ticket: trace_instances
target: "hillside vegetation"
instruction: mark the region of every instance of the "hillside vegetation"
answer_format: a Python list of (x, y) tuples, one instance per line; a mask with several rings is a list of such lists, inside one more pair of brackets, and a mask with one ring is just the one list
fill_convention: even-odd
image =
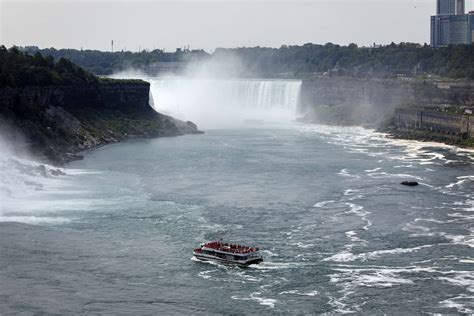
[(172, 53), (166, 53), (160, 50), (136, 52), (105, 52), (90, 50), (83, 50), (65, 49), (57, 50), (53, 48), (40, 50), (36, 47), (23, 48), (30, 54), (34, 54), (39, 51), (44, 55), (50, 55), (56, 60), (67, 58), (90, 71), (96, 74), (106, 74), (132, 67), (140, 69), (155, 62), (164, 62), (177, 61), (186, 62), (216, 60), (225, 63), (237, 57), (243, 67), (239, 70), (238, 75), (249, 76), (276, 77), (302, 77), (313, 74), (331, 71), (336, 75), (352, 76), (379, 77), (393, 76), (398, 74), (407, 75), (431, 74), (444, 77), (457, 78), (469, 78), (474, 79), (474, 45), (459, 45), (440, 48), (433, 48), (427, 45), (408, 43), (392, 44), (375, 48), (365, 47), (359, 47), (355, 44), (344, 46), (329, 43), (322, 45), (308, 43), (301, 46), (289, 46), (285, 45), (278, 48), (272, 48), (260, 47), (227, 49), (219, 48), (211, 55), (201, 50), (191, 51), (179, 51)]
[(8, 50), (3, 46), (0, 46), (0, 85), (13, 87), (31, 85), (43, 86), (48, 85), (64, 85), (82, 83), (97, 83), (97, 78), (92, 74), (86, 71), (80, 67), (74, 64), (67, 59), (61, 57), (56, 61), (50, 56), (43, 57), (38, 51), (33, 56), (22, 52), (18, 48), (13, 47)]

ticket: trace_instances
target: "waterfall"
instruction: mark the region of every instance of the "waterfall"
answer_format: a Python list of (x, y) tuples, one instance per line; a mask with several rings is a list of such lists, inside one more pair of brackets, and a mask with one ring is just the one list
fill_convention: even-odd
[(294, 120), (299, 100), (301, 87), (301, 81), (293, 80), (254, 80), (238, 79), (232, 80), (172, 78), (151, 79), (152, 105), (157, 111), (174, 116), (180, 119), (193, 121), (201, 127), (208, 128), (235, 127), (250, 122), (288, 122)]

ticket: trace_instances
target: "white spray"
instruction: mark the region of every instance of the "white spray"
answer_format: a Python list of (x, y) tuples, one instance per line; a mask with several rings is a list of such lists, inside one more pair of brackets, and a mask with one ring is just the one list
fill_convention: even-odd
[(29, 157), (29, 156), (24, 148), (22, 139), (7, 140), (1, 135), (12, 135), (3, 132), (0, 136), (0, 222), (8, 221), (32, 223), (56, 222), (62, 219), (44, 216), (44, 214), (50, 212), (53, 208), (50, 197), (47, 193), (52, 193), (52, 189), (59, 186), (62, 179), (65, 175), (65, 170), (38, 162)]
[(151, 80), (151, 90), (153, 98), (153, 105), (156, 110), (176, 117), (180, 119), (193, 121), (201, 128), (216, 128), (237, 127), (249, 122), (263, 121), (268, 122), (288, 122), (294, 120), (299, 100), (301, 81), (277, 80), (242, 79), (179, 78), (158, 78)]
[(246, 73), (245, 68), (237, 57), (227, 56), (223, 59), (215, 58), (211, 60), (189, 63), (181, 75), (173, 76), (150, 77), (135, 70), (126, 71), (114, 75), (115, 78), (139, 78), (149, 81), (151, 85), (150, 105), (157, 111), (180, 119), (194, 121), (201, 129), (220, 128), (236, 128), (250, 123), (277, 122), (289, 122), (294, 121), (300, 98), (301, 80), (242, 79), (242, 74)]

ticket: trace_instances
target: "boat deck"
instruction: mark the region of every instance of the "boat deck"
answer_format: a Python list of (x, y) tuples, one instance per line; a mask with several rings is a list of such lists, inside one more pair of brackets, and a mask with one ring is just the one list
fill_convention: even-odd
[(217, 241), (206, 243), (201, 247), (211, 249), (222, 252), (236, 254), (248, 254), (250, 253), (259, 251), (259, 248), (250, 247), (241, 245), (227, 243), (218, 241)]

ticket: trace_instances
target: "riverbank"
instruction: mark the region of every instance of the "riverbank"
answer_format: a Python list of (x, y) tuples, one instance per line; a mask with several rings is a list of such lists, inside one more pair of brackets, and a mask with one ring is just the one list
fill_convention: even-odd
[(459, 137), (455, 136), (437, 133), (427, 133), (426, 131), (412, 130), (379, 130), (379, 131), (387, 134), (389, 138), (396, 139), (414, 140), (424, 142), (433, 142), (440, 143), (461, 148), (472, 149), (474, 148), (474, 140), (470, 139), (463, 139)]
[(390, 134), (395, 138), (401, 138), (442, 142), (448, 144), (469, 147), (473, 146), (473, 134), (470, 125), (470, 111), (474, 106), (474, 81), (424, 77), (410, 78), (361, 78), (330, 76), (320, 76), (303, 80), (300, 106), (301, 122), (333, 125), (370, 127)]

